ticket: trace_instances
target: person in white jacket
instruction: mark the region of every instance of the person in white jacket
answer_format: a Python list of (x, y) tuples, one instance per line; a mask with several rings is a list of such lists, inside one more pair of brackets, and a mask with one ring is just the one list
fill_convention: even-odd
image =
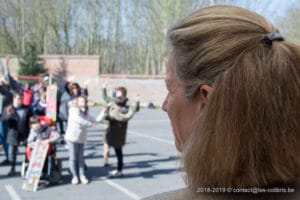
[(65, 136), (65, 140), (67, 141), (69, 149), (69, 166), (73, 177), (71, 183), (75, 185), (79, 183), (79, 179), (82, 184), (86, 184), (90, 181), (86, 177), (84, 173), (84, 144), (86, 140), (87, 132), (87, 128), (93, 125), (94, 119), (88, 115), (87, 108), (87, 100), (85, 96), (80, 96), (69, 103), (69, 110), (68, 125)]

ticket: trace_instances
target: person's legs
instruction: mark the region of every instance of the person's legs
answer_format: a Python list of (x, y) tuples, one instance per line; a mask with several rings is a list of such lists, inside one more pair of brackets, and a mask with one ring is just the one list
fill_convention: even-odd
[(78, 153), (78, 149), (77, 144), (72, 142), (68, 142), (69, 152), (69, 166), (71, 173), (73, 177), (71, 182), (73, 183), (71, 184), (78, 184), (79, 180), (78, 181), (77, 165), (78, 161), (76, 156)]
[(67, 124), (68, 126), (67, 119), (66, 121), (64, 120), (62, 122), (63, 124), (63, 126), (64, 132), (67, 128)]
[(85, 171), (84, 154), (84, 144), (77, 144), (78, 146), (78, 153), (77, 151), (78, 160), (79, 174), (81, 183), (83, 184), (87, 184), (89, 182), (85, 175)]
[(103, 152), (104, 166), (108, 166), (108, 160), (110, 152), (110, 147), (107, 142), (106, 139), (105, 135), (103, 138)]
[(117, 170), (120, 172), (122, 172), (123, 166), (123, 160), (122, 147), (120, 148), (114, 148), (117, 158)]
[(5, 153), (6, 159), (2, 162), (0, 163), (3, 164), (9, 164), (8, 159), (8, 146), (9, 146), (7, 142), (6, 143), (7, 128), (7, 124), (0, 121), (0, 141), (3, 147), (3, 149)]
[(84, 146), (84, 144), (77, 144), (78, 148), (77, 154), (78, 162), (79, 173), (80, 177), (82, 175), (84, 175), (84, 152), (83, 154), (84, 150), (83, 152)]
[(48, 156), (47, 154), (44, 162), (44, 165), (42, 171), (41, 177), (40, 178), (42, 179), (46, 177), (48, 172), (48, 164), (49, 158), (48, 160)]
[(61, 144), (65, 144), (64, 137), (65, 133), (65, 129), (63, 120), (58, 116), (56, 124), (57, 130), (59, 130), (60, 138), (60, 142)]
[(65, 130), (64, 127), (65, 129), (64, 125), (63, 120), (58, 116), (56, 124), (57, 128), (58, 129), (61, 136), (65, 134)]
[(119, 148), (114, 147), (115, 152), (117, 159), (117, 170), (112, 170), (114, 171), (110, 172), (110, 177), (120, 177), (124, 174), (122, 174), (123, 164), (123, 159), (122, 148), (123, 147)]
[(16, 159), (18, 147), (17, 145), (9, 145), (8, 150), (8, 156), (11, 167), (10, 172), (9, 170), (8, 176), (12, 176), (15, 175), (16, 172), (15, 171)]

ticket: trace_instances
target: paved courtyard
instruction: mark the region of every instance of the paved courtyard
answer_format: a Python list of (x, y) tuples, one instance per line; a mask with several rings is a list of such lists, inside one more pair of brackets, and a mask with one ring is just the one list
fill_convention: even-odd
[[(105, 129), (105, 124), (99, 124), (89, 129), (88, 141), (85, 147), (85, 161), (88, 166), (87, 175), (91, 181), (88, 185), (70, 185), (71, 176), (68, 170), (68, 152), (63, 145), (58, 145), (58, 158), (63, 159), (63, 177), (61, 183), (54, 186), (40, 187), (37, 192), (22, 191), (22, 180), (20, 176), (9, 178), (6, 175), (9, 169), (9, 166), (0, 166), (0, 186), (1, 200), (55, 200), (53, 199), (75, 200), (86, 199), (91, 200), (106, 199), (113, 200), (140, 199), (155, 194), (184, 187), (185, 185), (182, 178), (182, 174), (179, 170), (178, 154), (175, 148), (169, 120), (166, 114), (160, 110), (155, 110), (141, 109), (129, 123), (127, 142), (123, 150), (124, 154), (124, 177), (111, 179), (108, 178), (108, 172), (112, 170), (116, 167), (116, 158), (111, 148), (110, 167), (103, 167), (102, 152), (103, 146), (102, 139)], [(20, 172), (21, 162), (24, 156), (24, 149), (22, 146), (19, 150), (17, 171)], [(96, 116), (101, 108), (91, 108), (91, 114)], [(0, 160), (4, 158), (2, 150), (0, 153)]]

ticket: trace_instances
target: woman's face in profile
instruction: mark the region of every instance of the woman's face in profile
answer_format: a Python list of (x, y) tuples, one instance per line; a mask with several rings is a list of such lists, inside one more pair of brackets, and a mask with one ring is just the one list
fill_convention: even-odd
[(165, 82), (168, 93), (164, 100), (162, 108), (168, 115), (170, 119), (172, 127), (175, 140), (175, 144), (178, 151), (181, 152), (193, 129), (194, 123), (196, 120), (197, 116), (201, 110), (199, 110), (199, 98), (195, 98), (191, 99), (187, 98), (184, 93), (184, 88), (175, 73), (175, 57), (172, 52), (172, 54), (170, 54), (167, 66), (167, 72)]

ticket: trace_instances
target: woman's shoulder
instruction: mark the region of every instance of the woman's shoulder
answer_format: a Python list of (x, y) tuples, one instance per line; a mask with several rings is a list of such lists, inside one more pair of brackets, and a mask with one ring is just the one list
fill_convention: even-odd
[(299, 199), (299, 194), (297, 191), (290, 193), (261, 193), (257, 194), (249, 193), (206, 193), (196, 192), (191, 190), (187, 188), (182, 188), (184, 189), (180, 189), (172, 191), (162, 193), (151, 196), (143, 199), (144, 200), (295, 200)]
[[(196, 196), (199, 196), (195, 194), (188, 189), (187, 188), (183, 188), (181, 189), (175, 190), (162, 193), (151, 196), (144, 199), (142, 200), (180, 200), (184, 199), (189, 200), (197, 199)], [(203, 199), (205, 199), (204, 197)]]
[(205, 193), (197, 192), (194, 190), (192, 190), (187, 188), (183, 188), (181, 189), (175, 190), (158, 194), (148, 197), (142, 200), (230, 200), (234, 200), (237, 198), (228, 198), (227, 199), (228, 195), (222, 195), (220, 192), (219, 194), (213, 193)]

